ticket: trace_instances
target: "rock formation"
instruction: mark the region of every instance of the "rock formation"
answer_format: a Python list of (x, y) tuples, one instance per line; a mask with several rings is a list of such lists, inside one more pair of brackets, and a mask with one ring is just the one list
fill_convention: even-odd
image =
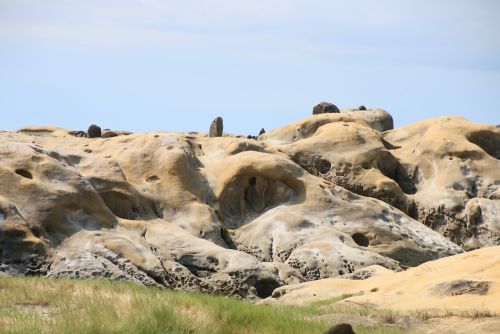
[(223, 120), (221, 117), (217, 117), (212, 121), (209, 132), (209, 137), (221, 137), (223, 133)]
[(397, 311), (429, 310), (433, 312), (446, 312), (459, 314), (465, 311), (488, 312), (492, 315), (500, 313), (500, 246), (494, 246), (425, 263), (417, 267), (396, 273), (384, 269), (377, 274), (365, 280), (352, 280), (333, 278), (281, 287), (275, 290), (271, 298), (265, 299), (266, 303), (300, 304), (315, 301), (326, 300), (338, 297), (352, 295), (340, 302), (377, 306), (383, 309), (389, 309)]
[(90, 125), (87, 132), (87, 136), (90, 138), (96, 138), (101, 137), (101, 128), (98, 126), (93, 124), (91, 125)]
[(338, 113), (340, 112), (338, 108), (338, 107), (331, 103), (325, 102), (321, 102), (313, 108), (313, 115), (327, 113)]
[(215, 118), (209, 134), (160, 132), (134, 134), (113, 130), (116, 135), (90, 139), (56, 127), (31, 127), (0, 133), (0, 271), (11, 275), (36, 274), (54, 277), (126, 279), (148, 285), (215, 292), (247, 298), (266, 298), (280, 286), (334, 277), (366, 278), (375, 274), (374, 267), (397, 272), (426, 262), (480, 247), (499, 244), (499, 202), (500, 184), (499, 147), (500, 129), (489, 125), (474, 124), (458, 117), (444, 117), (394, 129), (391, 115), (380, 109), (344, 109), (339, 112), (318, 114), (259, 135), (258, 140), (222, 134), (222, 118)]

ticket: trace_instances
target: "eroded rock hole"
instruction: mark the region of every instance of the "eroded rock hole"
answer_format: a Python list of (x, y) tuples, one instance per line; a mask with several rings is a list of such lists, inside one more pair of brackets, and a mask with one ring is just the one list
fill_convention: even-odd
[(32, 228), (31, 226), (31, 231), (36, 238), (40, 238), (40, 237), (42, 233), (41, 228), (37, 226), (33, 226)]
[(351, 236), (355, 243), (360, 246), (367, 247), (369, 244), (369, 239), (363, 234), (359, 233), (355, 233)]
[(203, 259), (198, 258), (191, 255), (184, 255), (179, 258), (178, 263), (180, 263), (194, 275), (197, 277), (205, 278), (209, 277), (215, 273), (216, 273), (216, 268), (220, 262), (215, 258), (209, 255), (207, 258)]
[(329, 172), (331, 168), (331, 163), (327, 160), (323, 159), (319, 159), (315, 162), (315, 166), (319, 173), (324, 174), (328, 173)]
[(271, 296), (274, 290), (280, 286), (278, 282), (274, 279), (270, 278), (264, 278), (256, 281), (255, 286), (254, 286), (256, 290), (258, 297), (263, 299)]
[(25, 178), (32, 179), (33, 179), (33, 178), (32, 174), (28, 171), (24, 169), (17, 169), (16, 168), (15, 173)]
[(226, 228), (222, 227), (220, 231), (221, 233), (221, 237), (228, 247), (230, 249), (237, 249), (237, 248), (232, 239), (230, 235), (228, 230)]
[(137, 201), (131, 196), (120, 192), (113, 191), (109, 191), (100, 193), (101, 198), (114, 215), (120, 218), (131, 220), (137, 219), (142, 210), (137, 207), (138, 205)]
[(256, 177), (251, 177), (249, 180), (249, 185), (251, 186), (255, 186), (256, 184)]
[(225, 227), (233, 229), (241, 227), (245, 223), (254, 219), (265, 211), (283, 203), (293, 200), (300, 200), (303, 189), (303, 185), (289, 176), (286, 181), (272, 178), (253, 173), (251, 174), (242, 174), (233, 178), (232, 182), (226, 186), (219, 196), (219, 207), (216, 211), (219, 219)]
[(319, 176), (319, 174), (327, 174), (331, 169), (331, 164), (328, 160), (324, 159), (319, 156), (314, 154), (302, 153), (296, 153), (292, 158), (292, 160), (303, 168), (309, 173), (314, 175)]
[(155, 183), (159, 181), (160, 180), (158, 176), (154, 175), (150, 176), (146, 178), (146, 182), (151, 183)]
[(389, 154), (383, 154), (377, 162), (378, 168), (383, 175), (393, 180), (398, 184), (402, 191), (406, 194), (415, 194), (417, 189), (414, 182), (412, 178), (406, 170), (393, 155), (387, 152)]

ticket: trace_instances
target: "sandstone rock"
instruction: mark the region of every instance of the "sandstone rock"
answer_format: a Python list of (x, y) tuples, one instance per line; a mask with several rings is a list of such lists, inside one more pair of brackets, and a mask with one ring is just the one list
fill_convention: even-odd
[(211, 124), (209, 133), (209, 137), (221, 137), (223, 133), (223, 119), (220, 117), (216, 117)]
[(366, 110), (362, 113), (359, 113), (359, 110), (353, 109), (343, 109), (339, 112), (363, 118), (369, 123), (372, 128), (382, 132), (394, 129), (393, 128), (393, 119), (391, 115), (386, 111), (378, 108), (373, 108), (375, 109)]
[(444, 117), (381, 133), (373, 130), (382, 130), (379, 115), (386, 113), (375, 109), (371, 109), (361, 114), (350, 110), (342, 110), (340, 114), (326, 114), (304, 119), (285, 127), (274, 129), (259, 137), (259, 141), (273, 146), (290, 157), (308, 172), (359, 194), (380, 199), (394, 206), (458, 243), (463, 244), (477, 231), (477, 238), (483, 246), (499, 244), (498, 218), (486, 218), (487, 222), (478, 229), (467, 231), (466, 219), (477, 225), (479, 213), (472, 213), (466, 218), (465, 203), (475, 196), (490, 213), (481, 216), (494, 217), (500, 183), (499, 164), (495, 156), (498, 130), (491, 126), (474, 124), (457, 117)]
[(487, 314), (495, 314), (500, 312), (500, 290), (495, 288), (500, 282), (500, 246), (494, 246), (456, 255), (425, 263), (417, 267), (396, 273), (388, 271), (379, 275), (363, 280), (353, 280), (333, 278), (285, 286), (276, 289), (273, 294), (273, 298), (267, 298), (264, 302), (271, 304), (303, 304), (313, 301), (327, 300), (348, 294), (355, 294), (354, 296), (344, 299), (338, 303), (345, 305), (359, 304), (399, 311), (409, 311), (414, 312), (418, 310), (428, 311), (445, 310), (452, 313), (458, 314), (478, 309)]
[[(260, 135), (257, 140), (228, 135), (214, 140), (202, 134), (165, 132), (122, 135), (104, 140), (92, 140), (76, 137), (63, 129), (47, 127), (31, 128), (16, 132), (0, 132), (0, 271), (12, 274), (36, 273), (56, 277), (125, 279), (150, 285), (220, 293), (248, 298), (265, 298), (280, 286), (333, 277), (365, 278), (371, 274), (363, 269), (378, 266), (394, 271), (462, 252), (462, 248), (448, 238), (465, 245), (474, 236), (483, 246), (498, 243), (497, 201), (493, 195), (497, 190), (495, 146), (474, 132), (486, 128), (466, 122), (456, 131), (447, 128), (438, 130), (457, 142), (464, 136), (486, 147), (464, 144), (475, 158), (459, 163), (471, 167), (467, 182), (462, 174), (456, 174), (446, 155), (452, 146), (418, 137), (422, 127), (382, 132), (387, 126), (387, 113), (377, 108), (362, 112), (351, 110), (315, 115)], [(475, 229), (466, 229), (465, 203), (475, 197), (481, 216), (473, 218)], [(448, 188), (451, 181), (465, 187), (471, 181), (469, 191)], [(222, 136), (222, 128), (215, 119), (213, 128)], [(423, 127), (427, 131), (436, 126), (433, 121)], [(444, 222), (438, 219), (443, 215), (449, 218)], [(426, 217), (437, 219), (430, 224)]]
[[(472, 123), (460, 117), (445, 116), (392, 130), (384, 134), (383, 138), (397, 149), (389, 150), (398, 161), (409, 178), (409, 185), (413, 184), (415, 192), (412, 196), (414, 200), (416, 212), (415, 218), (436, 230), (444, 234), (447, 223), (454, 223), (460, 227), (447, 236), (458, 243), (462, 243), (469, 238), (470, 232), (477, 233), (477, 237), (483, 246), (499, 245), (500, 239), (498, 218), (485, 218), (487, 222), (474, 231), (465, 231), (478, 225), (483, 217), (493, 217), (498, 210), (498, 200), (489, 199), (500, 187), (500, 164), (496, 153), (500, 144), (500, 130), (490, 125)], [(483, 209), (492, 213), (483, 214)]]
[(88, 129), (87, 134), (89, 138), (94, 138), (101, 137), (101, 128), (98, 126), (93, 124), (91, 125), (90, 125)]
[(326, 102), (321, 102), (313, 108), (313, 115), (327, 113), (338, 113), (340, 112), (338, 108), (333, 104)]

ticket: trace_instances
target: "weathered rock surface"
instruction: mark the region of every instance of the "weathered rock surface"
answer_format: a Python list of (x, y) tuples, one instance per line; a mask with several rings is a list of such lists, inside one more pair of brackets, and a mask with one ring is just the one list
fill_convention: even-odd
[(223, 119), (220, 117), (216, 117), (212, 122), (210, 127), (209, 134), (210, 137), (221, 137), (223, 133)]
[(351, 110), (344, 110), (339, 114), (328, 114), (309, 117), (288, 126), (272, 130), (259, 137), (260, 140), (273, 146), (290, 157), (307, 171), (361, 195), (380, 199), (399, 209), (459, 244), (471, 243), (472, 238), (477, 246), (499, 245), (500, 241), (498, 192), (500, 188), (500, 129), (490, 125), (475, 124), (458, 117), (440, 117), (382, 133), (375, 130), (386, 128), (389, 124), (381, 127), (380, 110), (370, 110), (357, 114)]
[(364, 279), (376, 275), (376, 268), (397, 271), (432, 260), (480, 247), (499, 243), (498, 196), (500, 183), (497, 139), (499, 130), (491, 126), (474, 124), (460, 118), (443, 118), (392, 130), (392, 116), (380, 109), (346, 109), (339, 112), (314, 115), (290, 125), (260, 134), (257, 140), (222, 134), (222, 126), (216, 127), (216, 136), (199, 133), (182, 134), (165, 132), (134, 134), (105, 130), (100, 138), (79, 137), (70, 131), (53, 127), (32, 127), (0, 133), (0, 272), (11, 274), (40, 274), (54, 277), (126, 279), (148, 285), (207, 291), (250, 298), (266, 298), (279, 286), (333, 277)]
[(101, 132), (101, 128), (98, 126), (94, 124), (90, 125), (87, 131), (87, 136), (90, 138), (96, 138), (101, 137), (102, 133)]
[(338, 107), (331, 103), (325, 102), (321, 102), (313, 108), (313, 115), (325, 113), (339, 113), (339, 111)]
[(312, 301), (325, 300), (344, 295), (352, 294), (353, 296), (342, 300), (341, 303), (366, 304), (399, 311), (407, 311), (424, 310), (437, 313), (445, 311), (459, 314), (464, 311), (473, 312), (489, 312), (492, 317), (500, 311), (500, 246), (493, 246), (428, 262), (405, 271), (396, 273), (387, 271), (365, 280), (352, 280), (333, 278), (320, 280), (281, 287), (275, 290), (272, 297), (263, 301), (269, 303), (301, 304)]

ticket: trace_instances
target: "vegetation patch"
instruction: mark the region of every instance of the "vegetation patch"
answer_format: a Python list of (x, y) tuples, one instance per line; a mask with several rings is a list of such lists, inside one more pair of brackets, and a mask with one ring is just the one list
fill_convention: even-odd
[[(8, 277), (0, 276), (0, 329), (4, 333), (180, 333), (323, 333), (335, 323), (317, 318), (329, 311), (325, 306), (326, 302), (314, 303), (307, 306), (281, 306), (257, 304), (234, 298), (213, 295), (148, 288), (128, 282), (122, 282), (103, 280), (57, 280), (40, 277)], [(404, 333), (399, 328), (382, 324), (371, 326), (353, 324), (356, 333)], [(341, 296), (337, 301), (349, 297)], [(337, 300), (329, 300), (330, 304)]]

